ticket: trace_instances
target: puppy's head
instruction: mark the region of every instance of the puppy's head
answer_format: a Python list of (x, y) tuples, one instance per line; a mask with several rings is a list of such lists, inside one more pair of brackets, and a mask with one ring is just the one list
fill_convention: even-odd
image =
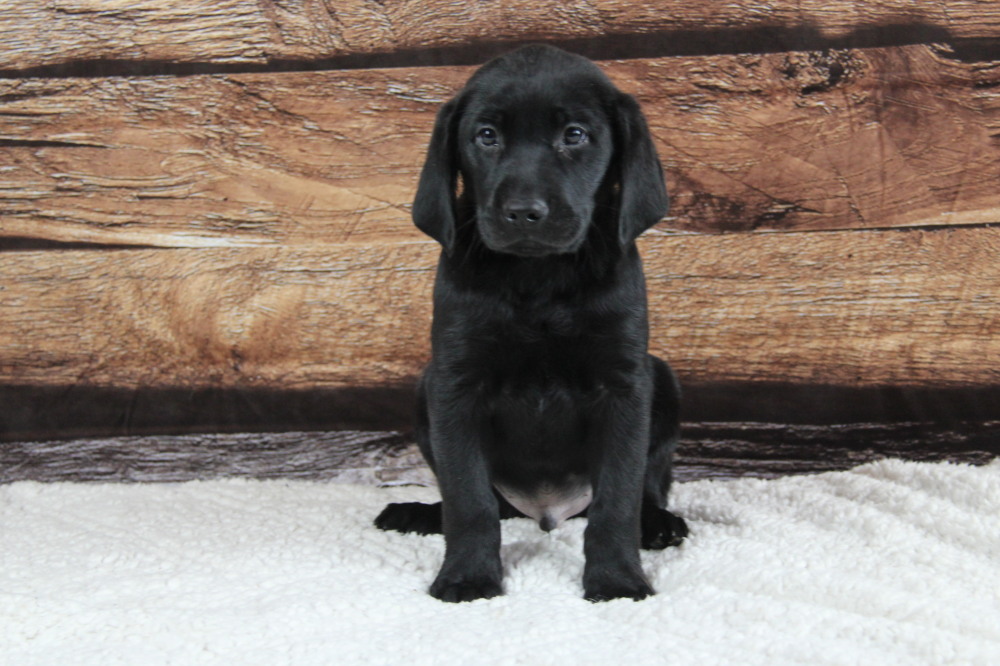
[(489, 249), (502, 253), (532, 257), (575, 252), (586, 242), (592, 225), (601, 224), (624, 246), (666, 214), (667, 198), (660, 165), (640, 109), (633, 98), (617, 90), (604, 74), (589, 60), (545, 45), (521, 48), (486, 64), (473, 75), (463, 90), (439, 111), (413, 206), (415, 224), (450, 252), (456, 241), (456, 194), (460, 175), (464, 197), (474, 215), (475, 233)]

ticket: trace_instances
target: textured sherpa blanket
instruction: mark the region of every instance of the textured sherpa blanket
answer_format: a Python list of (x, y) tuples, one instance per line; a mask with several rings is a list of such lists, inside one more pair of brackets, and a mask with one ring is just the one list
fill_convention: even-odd
[(380, 488), (312, 482), (229, 480), (174, 484), (98, 485), (16, 483), (0, 488), (0, 663), (7, 664), (654, 664), (1000, 664), (1000, 461), (982, 467), (884, 461), (841, 472), (767, 480), (700, 481), (675, 485), (673, 507), (687, 519), (693, 533), (681, 548), (643, 554), (644, 567), (659, 594), (647, 600), (592, 604), (581, 598), (583, 520), (573, 520), (548, 535), (524, 518), (504, 522), (505, 597), (462, 604), (440, 603), (425, 594), (444, 552), (442, 538), (379, 532), (370, 523), (385, 501), (434, 500), (435, 489), (415, 487)]

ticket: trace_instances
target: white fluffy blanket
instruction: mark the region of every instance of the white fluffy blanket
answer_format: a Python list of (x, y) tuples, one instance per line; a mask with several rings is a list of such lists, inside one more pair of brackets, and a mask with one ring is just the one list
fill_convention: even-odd
[(687, 518), (693, 534), (681, 548), (643, 554), (644, 566), (659, 595), (641, 602), (588, 603), (581, 598), (583, 520), (574, 520), (548, 535), (526, 519), (507, 521), (503, 527), (506, 597), (457, 605), (440, 603), (424, 594), (442, 557), (443, 539), (378, 532), (370, 521), (389, 500), (434, 499), (434, 489), (406, 487), (384, 489), (312, 482), (233, 480), (154, 485), (94, 485), (18, 483), (0, 488), (0, 662), (7, 664), (555, 664), (1000, 664), (1000, 460), (984, 467), (883, 461), (843, 472), (769, 480), (703, 481), (675, 485), (673, 507)]

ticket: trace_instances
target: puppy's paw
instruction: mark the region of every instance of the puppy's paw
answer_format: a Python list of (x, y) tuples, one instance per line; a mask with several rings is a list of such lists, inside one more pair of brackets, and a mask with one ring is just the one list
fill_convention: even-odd
[(374, 521), (375, 526), (383, 530), (391, 530), (405, 533), (430, 534), (442, 534), (442, 520), (441, 503), (428, 504), (413, 502), (409, 503), (394, 503), (388, 504)]
[(440, 573), (429, 590), (431, 596), (446, 602), (459, 602), (472, 601), (478, 599), (486, 599), (502, 595), (503, 591), (501, 583), (491, 577), (483, 575), (475, 575), (463, 577), (446, 576)]
[(615, 574), (585, 575), (584, 582), (584, 598), (589, 601), (594, 602), (606, 601), (623, 598), (627, 598), (638, 601), (655, 594), (655, 592), (642, 573), (626, 570)]
[(641, 522), (641, 548), (646, 549), (653, 549), (657, 550), (680, 545), (689, 533), (686, 523), (682, 518), (666, 510), (654, 507), (648, 508), (644, 506)]

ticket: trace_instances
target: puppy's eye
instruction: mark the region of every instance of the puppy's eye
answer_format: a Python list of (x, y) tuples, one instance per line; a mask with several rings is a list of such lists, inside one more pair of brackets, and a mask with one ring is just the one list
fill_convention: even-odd
[(578, 126), (569, 126), (564, 132), (563, 139), (563, 143), (567, 145), (578, 145), (584, 143), (588, 140), (588, 133), (582, 128)]
[(497, 145), (499, 136), (496, 130), (490, 127), (481, 127), (476, 134), (476, 140), (480, 145), (487, 146), (493, 146)]

